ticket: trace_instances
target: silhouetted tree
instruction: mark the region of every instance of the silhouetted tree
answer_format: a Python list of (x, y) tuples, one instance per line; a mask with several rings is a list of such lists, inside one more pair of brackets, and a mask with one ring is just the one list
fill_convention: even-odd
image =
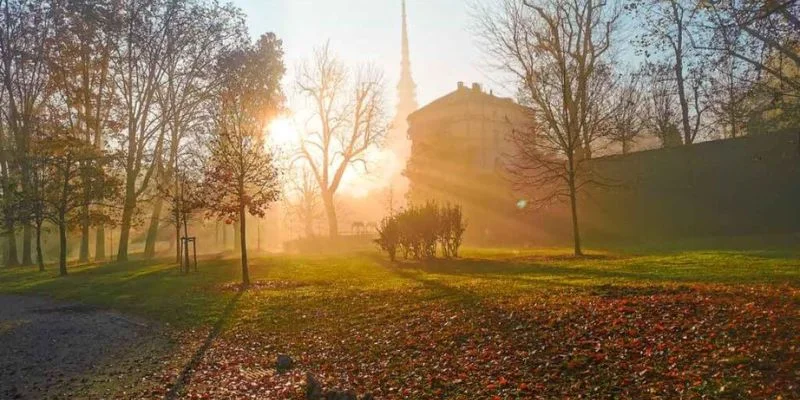
[[(117, 3), (110, 0), (87, 1), (83, 0), (68, 0), (61, 2), (53, 2), (54, 11), (54, 46), (49, 55), (50, 83), (55, 91), (55, 100), (64, 110), (63, 115), (69, 122), (70, 129), (83, 140), (101, 150), (105, 149), (104, 139), (107, 130), (119, 127), (113, 122), (111, 112), (115, 104), (115, 94), (111, 72), (111, 51), (116, 44), (115, 19), (118, 8)], [(79, 262), (87, 262), (89, 258), (91, 193), (86, 193), (85, 205), (81, 208)], [(104, 234), (102, 226), (99, 226), (96, 238), (95, 259), (104, 259)]]
[(654, 65), (649, 65), (649, 71), (644, 75), (645, 81), (643, 87), (645, 92), (644, 99), (644, 115), (643, 124), (646, 131), (651, 135), (659, 139), (662, 147), (673, 147), (682, 145), (681, 135), (678, 127), (679, 114), (677, 110), (675, 90), (669, 79), (664, 79), (662, 74), (658, 72), (666, 67)]
[(313, 174), (305, 163), (294, 163), (288, 177), (287, 182), (288, 189), (285, 197), (288, 212), (290, 217), (296, 219), (302, 226), (304, 236), (308, 238), (314, 236), (314, 223), (323, 216), (324, 212), (321, 206), (319, 186)]
[(753, 99), (754, 78), (753, 69), (733, 57), (724, 55), (714, 58), (708, 68), (712, 71), (709, 75), (710, 87), (706, 96), (709, 100), (709, 109), (712, 122), (724, 137), (734, 138), (744, 134), (747, 120), (753, 110)]
[(640, 81), (640, 76), (634, 73), (630, 73), (623, 77), (623, 79), (611, 94), (613, 97), (613, 110), (610, 120), (610, 128), (608, 137), (613, 142), (620, 144), (622, 154), (627, 154), (642, 131), (643, 123), (643, 116), (645, 93)]
[[(36, 140), (31, 164), (36, 166), (36, 189), (30, 199), (29, 207), (33, 207), (33, 213), (37, 222), (37, 252), (41, 258), (41, 245), (40, 240), (42, 223), (45, 219), (51, 221), (59, 230), (59, 271), (62, 276), (67, 274), (66, 264), (67, 252), (67, 229), (72, 226), (78, 226), (84, 217), (80, 210), (86, 204), (87, 195), (92, 205), (115, 196), (116, 186), (112, 177), (107, 175), (104, 168), (107, 160), (104, 154), (91, 143), (73, 136), (64, 128), (48, 125), (49, 132)], [(102, 218), (102, 214), (89, 217)]]
[[(19, 189), (20, 186), (18, 182), (19, 177), (15, 170), (15, 165), (13, 162), (13, 144), (7, 137), (8, 132), (4, 118), (0, 122), (0, 189), (2, 192), (2, 209), (2, 233), (6, 240), (3, 244), (4, 250), (4, 257), (3, 261), (6, 266), (14, 266), (19, 265), (17, 250), (16, 236), (14, 231), (16, 223), (19, 219), (23, 202), (23, 195)], [(0, 100), (2, 100), (2, 91), (0, 91)]]
[[(29, 158), (31, 137), (41, 116), (41, 112), (49, 97), (49, 72), (47, 62), (47, 56), (52, 43), (54, 6), (48, 1), (22, 0), (5, 0), (0, 3), (0, 77), (5, 100), (3, 117), (5, 118), (8, 135), (8, 145), (13, 144), (14, 152), (8, 154), (7, 162), (17, 171), (7, 170), (8, 175), (19, 171), (18, 182), (23, 193), (30, 191), (31, 173)], [(31, 265), (31, 229), (27, 214), (22, 214), (19, 221), (9, 220), (8, 232), (9, 240), (15, 242), (13, 236), (14, 222), (18, 222), (23, 227), (22, 264)]]
[[(222, 77), (214, 72), (213, 64), (220, 55), (243, 42), (246, 31), (241, 12), (231, 5), (221, 5), (201, 0), (181, 0), (173, 2), (174, 14), (166, 28), (166, 49), (161, 62), (163, 76), (155, 94), (163, 120), (161, 128), (165, 137), (165, 145), (160, 153), (155, 155), (156, 170), (155, 174), (160, 186), (171, 180), (176, 181), (180, 172), (176, 170), (182, 152), (186, 151), (185, 147), (197, 138), (199, 132), (205, 132), (209, 126), (207, 110)], [(161, 196), (154, 197), (145, 243), (144, 255), (149, 258), (155, 256), (155, 247), (163, 203)], [(176, 244), (181, 232), (176, 231)]]
[(607, 2), (592, 0), (561, 1), (557, 0), (530, 1), (524, 0), (505, 0), (498, 8), (482, 10), (479, 21), (479, 30), (489, 57), (496, 61), (499, 68), (512, 76), (520, 86), (520, 101), (531, 108), (531, 123), (529, 129), (516, 130), (509, 136), (516, 148), (507, 161), (507, 168), (517, 187), (522, 189), (537, 188), (545, 191), (535, 200), (542, 202), (566, 197), (570, 201), (575, 255), (582, 255), (582, 250), (578, 219), (578, 193), (583, 186), (594, 181), (585, 165), (594, 141), (601, 136), (599, 132), (607, 129), (608, 108), (607, 93), (612, 61), (611, 50), (615, 31), (620, 14), (619, 10)]
[(119, 41), (111, 55), (115, 86), (121, 99), (121, 111), (124, 129), (115, 136), (113, 142), (118, 144), (118, 151), (123, 159), (122, 167), (124, 171), (124, 192), (118, 252), (118, 261), (128, 260), (128, 248), (131, 230), (140, 197), (147, 191), (157, 166), (156, 160), (164, 147), (164, 116), (157, 108), (156, 95), (164, 73), (161, 63), (167, 52), (166, 39), (167, 27), (176, 12), (175, 2), (164, 0), (126, 0), (122, 3), (122, 9), (113, 22), (120, 27)]
[(316, 125), (310, 133), (302, 139), (300, 148), (301, 156), (310, 166), (321, 193), (328, 221), (329, 234), (332, 238), (338, 235), (338, 222), (336, 212), (335, 195), (347, 170), (359, 164), (366, 166), (365, 156), (369, 149), (381, 146), (388, 129), (388, 122), (385, 111), (383, 75), (373, 66), (363, 66), (351, 72), (333, 55), (327, 45), (316, 50), (312, 61), (302, 65), (298, 73), (297, 85), (301, 93), (311, 102)]
[[(677, 95), (683, 144), (693, 144), (701, 131), (704, 113), (708, 107), (702, 96), (703, 92), (702, 87), (707, 84), (707, 77), (700, 61), (704, 56), (692, 44), (692, 30), (699, 19), (702, 6), (697, 2), (689, 0), (637, 0), (630, 4), (639, 10), (637, 15), (645, 32), (638, 37), (638, 45), (647, 57), (657, 59), (659, 64), (668, 66)], [(667, 70), (657, 69), (661, 72), (668, 72)], [(702, 40), (699, 36), (694, 40)]]
[(780, 82), (777, 92), (792, 93), (796, 96), (800, 91), (800, 10), (800, 2), (793, 0), (771, 0), (759, 2), (744, 0), (702, 2), (709, 23), (703, 26), (711, 32), (704, 32), (710, 40), (697, 42), (697, 46), (704, 49), (721, 52), (725, 55), (741, 61)]
[(284, 73), (282, 42), (272, 33), (263, 35), (254, 45), (232, 51), (220, 59), (218, 68), (223, 80), (218, 94), (215, 118), (215, 132), (211, 137), (209, 162), (206, 171), (205, 189), (209, 195), (209, 207), (212, 212), (229, 220), (237, 220), (240, 230), (242, 279), (245, 286), (250, 284), (247, 254), (246, 214), (263, 217), (266, 210), (279, 196), (279, 175), (272, 155), (265, 145), (265, 130), (269, 122), (281, 108), (283, 99), (280, 87), (280, 81)]

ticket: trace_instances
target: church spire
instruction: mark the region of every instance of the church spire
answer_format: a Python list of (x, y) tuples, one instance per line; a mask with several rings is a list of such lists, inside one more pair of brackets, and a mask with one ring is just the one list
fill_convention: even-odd
[(401, 71), (400, 79), (397, 87), (398, 93), (398, 101), (396, 118), (404, 123), (406, 118), (409, 114), (417, 109), (416, 94), (416, 87), (411, 74), (411, 68), (409, 50), (409, 45), (407, 23), (406, 4), (405, 0), (402, 0), (402, 48)]

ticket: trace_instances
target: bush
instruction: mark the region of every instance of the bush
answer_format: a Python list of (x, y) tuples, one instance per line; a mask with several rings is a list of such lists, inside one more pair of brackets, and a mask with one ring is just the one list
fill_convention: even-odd
[(396, 253), (399, 245), (400, 232), (397, 218), (384, 218), (377, 229), (379, 237), (375, 241), (383, 251), (387, 253), (391, 261), (395, 261), (396, 257)]
[(429, 259), (436, 257), (437, 247), (444, 257), (458, 257), (458, 252), (466, 226), (460, 206), (447, 204), (441, 206), (432, 200), (421, 206), (413, 206), (395, 215), (383, 219), (378, 229), (379, 238), (375, 240), (379, 247), (388, 254), (390, 260), (394, 261), (398, 250), (402, 252), (404, 258)]
[(441, 209), (440, 221), (441, 221), (440, 243), (445, 257), (458, 257), (458, 250), (462, 242), (463, 234), (466, 229), (466, 224), (464, 220), (461, 207), (457, 205), (451, 206), (448, 204)]

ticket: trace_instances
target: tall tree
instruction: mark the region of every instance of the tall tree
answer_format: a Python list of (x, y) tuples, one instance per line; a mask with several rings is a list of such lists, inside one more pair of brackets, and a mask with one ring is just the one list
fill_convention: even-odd
[[(9, 131), (6, 128), (6, 118), (0, 119), (0, 191), (2, 191), (2, 206), (0, 210), (2, 213), (2, 233), (6, 240), (3, 246), (3, 253), (4, 257), (3, 262), (6, 266), (15, 266), (19, 264), (15, 231), (15, 224), (18, 219), (20, 212), (22, 197), (18, 187), (18, 175), (14, 171), (13, 144), (7, 136)], [(0, 105), (6, 106), (1, 100), (4, 100), (3, 91), (0, 89)], [(7, 111), (7, 107), (3, 107), (3, 117)]]
[(619, 144), (623, 155), (630, 152), (632, 146), (641, 132), (643, 123), (642, 115), (644, 99), (644, 92), (640, 80), (640, 76), (635, 73), (628, 73), (612, 93), (613, 107), (613, 111), (611, 115), (609, 137), (610, 140)]
[(124, 193), (117, 260), (127, 261), (130, 234), (139, 199), (148, 188), (157, 165), (156, 161), (164, 146), (164, 115), (156, 107), (156, 92), (161, 85), (164, 72), (161, 63), (167, 52), (167, 30), (175, 11), (174, 2), (163, 0), (123, 0), (122, 11), (115, 22), (120, 28), (120, 40), (111, 55), (116, 88), (121, 98), (121, 112), (124, 117), (124, 128), (114, 140), (120, 145), (119, 152), (123, 157), (124, 181)]
[(657, 59), (659, 64), (669, 65), (679, 105), (682, 140), (685, 145), (694, 143), (702, 129), (703, 115), (708, 106), (702, 97), (703, 87), (708, 82), (700, 61), (704, 57), (692, 43), (692, 39), (701, 40), (695, 29), (702, 8), (698, 2), (689, 0), (642, 0), (631, 3), (638, 9), (644, 31), (638, 38), (638, 45), (645, 55)]
[[(50, 56), (50, 72), (51, 83), (58, 94), (58, 101), (67, 109), (64, 114), (76, 136), (100, 150), (105, 150), (104, 135), (109, 128), (115, 92), (111, 77), (110, 65), (112, 48), (115, 44), (116, 35), (114, 22), (118, 11), (116, 3), (110, 0), (91, 1), (83, 0), (68, 0), (56, 3), (55, 33), (54, 37), (55, 43), (54, 50)], [(81, 210), (80, 224), (81, 238), (79, 252), (79, 262), (87, 262), (89, 258), (91, 193), (87, 192)], [(105, 256), (103, 227), (99, 226), (97, 235), (95, 257), (102, 260)], [(92, 168), (81, 168), (87, 172)], [(89, 189), (91, 184), (83, 187)]]
[(308, 163), (320, 190), (328, 221), (329, 234), (332, 238), (338, 235), (338, 222), (336, 212), (335, 197), (346, 171), (358, 165), (367, 165), (366, 156), (369, 150), (382, 146), (389, 125), (385, 110), (384, 87), (382, 74), (372, 66), (363, 66), (351, 72), (334, 56), (327, 45), (316, 50), (311, 63), (304, 63), (299, 70), (297, 84), (300, 92), (311, 104), (315, 126), (312, 132), (301, 139), (300, 155)]
[(698, 47), (709, 50), (717, 51), (741, 61), (772, 77), (781, 83), (785, 91), (796, 94), (800, 92), (800, 10), (800, 2), (793, 0), (770, 0), (758, 2), (746, 0), (729, 0), (716, 2), (703, 2), (710, 22), (705, 27), (712, 32), (704, 32), (711, 40), (696, 43)]
[[(31, 169), (28, 165), (31, 137), (49, 94), (49, 74), (47, 62), (47, 56), (53, 36), (53, 13), (54, 9), (50, 1), (24, 0), (3, 0), (0, 4), (0, 77), (2, 81), (2, 89), (5, 93), (5, 119), (10, 138), (14, 146), (13, 156), (8, 160), (13, 168), (19, 172), (19, 182), (24, 193), (30, 190)], [(23, 228), (22, 265), (32, 265), (31, 250), (31, 232), (28, 215), (21, 215), (20, 222)], [(7, 226), (10, 230), (9, 239), (13, 241), (13, 226)], [(9, 174), (16, 172), (9, 170)]]
[(651, 135), (659, 139), (662, 147), (669, 147), (680, 146), (682, 142), (681, 134), (678, 128), (679, 112), (677, 111), (675, 90), (670, 80), (664, 80), (663, 75), (652, 70), (654, 66), (650, 66), (651, 71), (645, 75), (646, 80), (643, 88), (645, 93), (644, 98), (644, 106), (643, 125), (645, 130)]
[(290, 171), (290, 175), (287, 184), (288, 188), (284, 198), (288, 217), (298, 222), (302, 227), (302, 233), (305, 238), (309, 238), (314, 236), (314, 226), (315, 222), (321, 219), (324, 215), (320, 202), (321, 197), (319, 190), (319, 186), (313, 174), (305, 163), (294, 163)]
[(546, 191), (535, 199), (539, 202), (568, 197), (571, 209), (574, 252), (577, 256), (582, 254), (578, 215), (578, 193), (583, 186), (594, 181), (585, 164), (587, 154), (601, 130), (607, 129), (608, 108), (604, 101), (610, 74), (613, 37), (621, 11), (605, 1), (589, 0), (504, 0), (498, 8), (483, 9), (478, 21), (479, 32), (488, 56), (497, 62), (497, 66), (512, 76), (518, 82), (521, 102), (530, 107), (531, 128), (512, 132), (509, 139), (516, 145), (516, 151), (507, 162), (508, 171), (519, 188), (537, 187)]
[(724, 54), (712, 59), (713, 64), (708, 66), (711, 71), (709, 78), (711, 90), (706, 96), (709, 100), (709, 110), (712, 123), (723, 137), (735, 138), (744, 134), (747, 121), (752, 111), (752, 92), (755, 82), (754, 69), (735, 58)]
[[(156, 155), (156, 173), (160, 181), (176, 180), (176, 168), (183, 143), (191, 139), (189, 133), (204, 130), (207, 125), (207, 105), (220, 82), (220, 76), (214, 74), (213, 68), (209, 68), (220, 54), (243, 41), (246, 30), (241, 12), (231, 5), (221, 6), (215, 2), (208, 2), (201, 0), (182, 0), (173, 2), (174, 13), (166, 30), (166, 49), (161, 62), (164, 71), (162, 82), (156, 90), (157, 101), (164, 118), (162, 128), (165, 132), (165, 146), (161, 154)], [(153, 202), (145, 246), (145, 257), (152, 257), (155, 253), (155, 243), (159, 226), (163, 201), (161, 196), (156, 196)], [(180, 234), (177, 230), (176, 243)]]
[(262, 35), (254, 45), (232, 51), (220, 58), (218, 72), (223, 79), (218, 95), (215, 122), (216, 131), (211, 137), (205, 187), (210, 197), (208, 206), (213, 213), (238, 222), (243, 286), (250, 285), (247, 251), (247, 214), (262, 217), (270, 204), (279, 198), (279, 175), (273, 157), (266, 147), (265, 132), (267, 125), (282, 107), (283, 97), (280, 87), (280, 81), (284, 73), (282, 43), (273, 33)]
[[(712, 51), (727, 60), (726, 64), (735, 66), (736, 82), (725, 79), (727, 97), (723, 97), (725, 110), (719, 113), (729, 125), (739, 112), (750, 111), (747, 131), (764, 132), (797, 126), (800, 116), (800, 3), (793, 0), (772, 0), (761, 2), (733, 0), (729, 1), (704, 3), (709, 23), (704, 25), (709, 40), (697, 43), (698, 47)], [(746, 93), (746, 102), (740, 99)]]
[(57, 227), (59, 234), (59, 271), (62, 276), (67, 274), (67, 231), (70, 227), (79, 225), (83, 216), (81, 210), (86, 203), (87, 193), (91, 204), (113, 197), (116, 188), (111, 177), (106, 175), (105, 168), (106, 160), (102, 151), (97, 149), (93, 144), (71, 134), (71, 129), (52, 124), (48, 126), (49, 133), (37, 139), (35, 152), (31, 155), (32, 165), (36, 166), (37, 188), (31, 202), (35, 208), (34, 214), (37, 222), (37, 252), (41, 257), (41, 245), (40, 241), (42, 221), (47, 219)]

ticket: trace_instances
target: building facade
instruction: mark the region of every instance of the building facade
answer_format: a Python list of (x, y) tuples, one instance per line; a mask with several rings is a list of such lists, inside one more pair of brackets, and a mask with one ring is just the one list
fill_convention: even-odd
[(518, 201), (504, 172), (504, 159), (514, 152), (514, 147), (509, 141), (509, 135), (515, 130), (530, 130), (530, 110), (507, 98), (502, 98), (485, 91), (477, 82), (468, 87), (459, 81), (456, 90), (432, 102), (408, 116), (408, 134), (412, 143), (411, 154), (404, 173), (410, 182), (407, 198), (410, 203), (419, 204), (429, 200), (457, 203), (463, 206), (468, 225), (466, 240), (480, 244), (525, 242), (530, 235), (531, 227), (526, 220), (526, 214), (517, 208)]

